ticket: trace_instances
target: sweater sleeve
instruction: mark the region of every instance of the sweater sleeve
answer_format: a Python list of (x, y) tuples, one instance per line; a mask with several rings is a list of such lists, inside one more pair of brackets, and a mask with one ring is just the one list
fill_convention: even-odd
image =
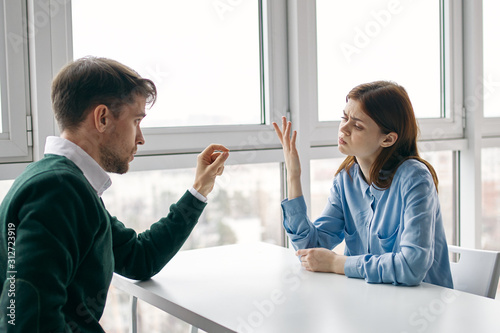
[[(88, 223), (83, 204), (85, 191), (81, 191), (81, 181), (75, 177), (61, 173), (56, 176), (39, 176), (36, 183), (25, 190), (14, 205), (19, 206), (17, 217), (9, 219), (8, 226), (17, 225), (12, 234), (15, 239), (13, 254), (16, 258), (7, 268), (7, 274), (0, 300), (0, 332), (66, 332), (71, 330), (62, 310), (68, 300), (67, 287), (74, 277), (75, 268), (86, 253), (90, 244), (82, 246), (84, 237), (92, 239), (92, 229), (96, 226)], [(10, 304), (14, 304), (16, 317), (14, 325), (5, 322), (12, 318), (8, 316)]]
[(197, 199), (188, 190), (176, 204), (171, 204), (169, 214), (151, 226), (151, 228), (137, 235), (133, 229), (127, 228), (113, 216), (112, 220), (113, 248), (115, 263), (115, 272), (131, 279), (142, 280), (148, 279), (160, 271), (180, 249), (190, 234), (197, 222), (206, 204)]

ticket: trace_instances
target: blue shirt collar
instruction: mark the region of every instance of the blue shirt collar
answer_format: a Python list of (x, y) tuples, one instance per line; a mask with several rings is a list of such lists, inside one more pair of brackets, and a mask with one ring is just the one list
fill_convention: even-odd
[(363, 194), (364, 199), (368, 196), (374, 196), (378, 201), (380, 198), (383, 194), (384, 190), (379, 189), (374, 186), (373, 184), (369, 185), (364, 179), (361, 173), (361, 171), (358, 164), (356, 163), (351, 170), (354, 169), (351, 175), (355, 181), (359, 182), (359, 187)]

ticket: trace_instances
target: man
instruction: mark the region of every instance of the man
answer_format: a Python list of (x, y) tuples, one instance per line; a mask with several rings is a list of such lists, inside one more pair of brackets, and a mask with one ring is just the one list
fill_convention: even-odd
[(53, 109), (61, 131), (60, 137), (47, 137), (44, 159), (30, 165), (15, 182), (0, 207), (0, 278), (3, 284), (0, 299), (0, 332), (104, 332), (99, 325), (113, 271), (129, 278), (141, 280), (148, 279), (158, 272), (179, 250), (194, 227), (206, 204), (206, 196), (212, 191), (216, 176), (221, 175), (229, 152), (223, 145), (210, 145), (199, 155), (193, 187), (187, 191), (177, 203), (171, 206), (169, 214), (139, 235), (126, 227), (106, 210), (100, 196), (112, 184), (106, 171), (121, 174), (127, 172), (138, 146), (145, 143), (139, 124), (145, 116), (145, 105), (155, 103), (156, 89), (152, 81), (140, 77), (135, 71), (111, 59), (87, 57), (68, 64), (53, 81), (52, 90)]

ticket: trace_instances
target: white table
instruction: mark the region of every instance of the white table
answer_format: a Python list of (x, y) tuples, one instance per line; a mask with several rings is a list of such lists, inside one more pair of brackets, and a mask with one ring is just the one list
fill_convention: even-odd
[(308, 272), (302, 268), (293, 250), (262, 243), (257, 244), (233, 245), (179, 252), (164, 269), (150, 280), (139, 282), (127, 279), (115, 274), (112, 282), (114, 286), (187, 322), (208, 332), (240, 332), (245, 333), (270, 332), (274, 333), (371, 332), (395, 332), (399, 333), (426, 332), (498, 332), (500, 325), (500, 302), (486, 298), (424, 283), (415, 287), (406, 287), (378, 284), (369, 284), (361, 279), (351, 279), (337, 274)]

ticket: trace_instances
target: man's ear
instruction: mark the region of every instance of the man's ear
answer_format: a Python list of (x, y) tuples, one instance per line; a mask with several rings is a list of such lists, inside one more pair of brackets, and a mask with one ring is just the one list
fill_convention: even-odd
[(394, 132), (391, 132), (387, 134), (386, 133), (384, 141), (382, 142), (381, 146), (385, 148), (394, 145), (398, 138), (398, 134)]
[(104, 132), (109, 125), (110, 121), (111, 113), (109, 109), (106, 105), (102, 104), (100, 104), (93, 109), (93, 113), (94, 124), (96, 128), (100, 133)]

